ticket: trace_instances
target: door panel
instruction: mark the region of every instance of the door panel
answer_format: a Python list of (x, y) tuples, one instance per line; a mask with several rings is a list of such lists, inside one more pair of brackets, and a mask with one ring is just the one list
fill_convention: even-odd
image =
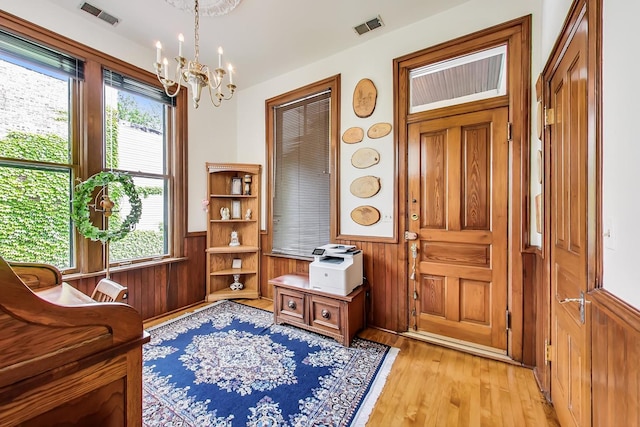
[(587, 175), (588, 166), (587, 107), (587, 24), (584, 16), (550, 79), (550, 106), (553, 116), (548, 131), (550, 147), (550, 211), (551, 321), (552, 360), (551, 365), (551, 397), (562, 426), (591, 426), (590, 338), (589, 330), (590, 318), (588, 307), (581, 310), (580, 296), (586, 294), (588, 285), (587, 276), (588, 265), (587, 242), (587, 196), (588, 192)]
[(418, 233), (415, 284), (415, 324), (418, 331), (445, 336), (490, 348), (501, 353), (506, 353), (507, 265), (508, 148), (506, 134), (508, 109), (504, 107), (416, 123), (409, 126), (409, 230)]

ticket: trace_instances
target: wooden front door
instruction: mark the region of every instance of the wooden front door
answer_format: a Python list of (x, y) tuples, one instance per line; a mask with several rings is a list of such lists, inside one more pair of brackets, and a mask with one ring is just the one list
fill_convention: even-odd
[(588, 289), (588, 241), (587, 237), (588, 203), (588, 173), (587, 70), (587, 23), (584, 14), (549, 80), (549, 121), (548, 128), (549, 144), (546, 151), (549, 156), (550, 173), (549, 224), (551, 304), (551, 397), (562, 426), (590, 426), (591, 422), (590, 325), (590, 314), (584, 296)]
[(409, 230), (417, 234), (417, 240), (408, 242), (410, 258), (415, 243), (415, 275), (410, 264), (410, 291), (414, 295), (415, 309), (411, 323), (417, 331), (451, 338), (505, 353), (507, 348), (506, 314), (507, 306), (508, 176), (507, 107), (502, 107), (425, 121), (409, 125), (408, 166), (408, 194)]

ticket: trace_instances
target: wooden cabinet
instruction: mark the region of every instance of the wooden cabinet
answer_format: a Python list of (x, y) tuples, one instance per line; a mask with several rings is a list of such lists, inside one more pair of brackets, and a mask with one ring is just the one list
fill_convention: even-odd
[[(261, 216), (260, 212), (261, 166), (254, 164), (207, 163), (209, 204), (208, 215), (206, 261), (207, 275), (207, 301), (240, 298), (259, 298), (260, 220)], [(237, 289), (238, 283), (242, 284), (242, 289)]]
[(346, 296), (336, 295), (318, 291), (309, 287), (308, 275), (298, 274), (288, 274), (269, 280), (269, 284), (273, 285), (274, 293), (274, 320), (276, 324), (286, 323), (334, 338), (345, 346), (349, 346), (356, 333), (365, 326), (365, 286), (360, 286)]

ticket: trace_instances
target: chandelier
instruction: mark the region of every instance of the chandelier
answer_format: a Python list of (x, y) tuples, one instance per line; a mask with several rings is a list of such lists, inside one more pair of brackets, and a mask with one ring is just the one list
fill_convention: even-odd
[(225, 85), (229, 94), (223, 94), (223, 81), (227, 72), (222, 67), (222, 58), (223, 52), (222, 47), (218, 47), (218, 67), (212, 70), (207, 65), (199, 63), (199, 1), (195, 0), (195, 6), (194, 10), (195, 18), (194, 32), (195, 36), (195, 59), (187, 61), (183, 56), (182, 49), (184, 39), (183, 35), (179, 34), (179, 48), (178, 55), (175, 59), (177, 63), (177, 67), (173, 76), (169, 76), (169, 66), (167, 58), (162, 59), (162, 46), (160, 42), (156, 42), (156, 60), (154, 64), (157, 77), (163, 86), (166, 94), (171, 97), (175, 97), (180, 90), (183, 82), (191, 87), (194, 108), (198, 108), (202, 90), (206, 87), (208, 89), (212, 104), (216, 107), (220, 106), (223, 100), (231, 99), (237, 87), (233, 82), (233, 66), (228, 64), (229, 83)]

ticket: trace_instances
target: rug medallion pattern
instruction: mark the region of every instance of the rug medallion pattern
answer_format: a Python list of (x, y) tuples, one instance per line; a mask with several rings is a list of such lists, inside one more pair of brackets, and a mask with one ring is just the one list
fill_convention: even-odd
[(223, 301), (192, 314), (150, 329), (151, 342), (143, 347), (143, 420), (145, 426), (348, 426), (362, 415), (363, 400), (372, 405), (369, 393), (377, 375), (383, 381), (387, 373), (380, 373), (381, 365), (387, 371), (396, 353), (386, 345), (356, 338), (349, 349), (334, 340), (293, 327), (273, 324), (273, 313), (227, 301)]

